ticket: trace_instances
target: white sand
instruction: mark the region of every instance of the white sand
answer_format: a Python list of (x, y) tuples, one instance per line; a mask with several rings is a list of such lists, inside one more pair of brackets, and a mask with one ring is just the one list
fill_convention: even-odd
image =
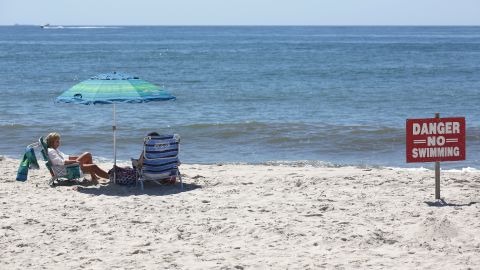
[(181, 165), (186, 187), (184, 191), (172, 186), (147, 185), (145, 191), (111, 184), (75, 188), (71, 186), (47, 187), (46, 182), (49, 177), (43, 163), (41, 170), (31, 171), (27, 182), (15, 182), (18, 160), (5, 159), (0, 162), (0, 269), (245, 269), (352, 269), (480, 269), (480, 172), (442, 172), (442, 196), (449, 205), (432, 207), (428, 202), (434, 202), (434, 185), (433, 172), (393, 169), (332, 168), (250, 165)]

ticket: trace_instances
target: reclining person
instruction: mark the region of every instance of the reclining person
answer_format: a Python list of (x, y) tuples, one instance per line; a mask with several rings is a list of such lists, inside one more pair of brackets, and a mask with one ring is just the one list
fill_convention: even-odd
[(57, 172), (64, 170), (65, 166), (66, 165), (78, 163), (82, 171), (83, 172), (91, 175), (91, 181), (98, 181), (98, 176), (102, 178), (108, 179), (109, 177), (108, 173), (103, 170), (97, 165), (93, 163), (92, 156), (90, 153), (86, 152), (78, 156), (73, 156), (67, 155), (62, 152), (58, 149), (60, 145), (60, 134), (55, 132), (47, 135), (46, 140), (48, 148), (48, 153), (49, 159), (52, 163), (52, 169)]

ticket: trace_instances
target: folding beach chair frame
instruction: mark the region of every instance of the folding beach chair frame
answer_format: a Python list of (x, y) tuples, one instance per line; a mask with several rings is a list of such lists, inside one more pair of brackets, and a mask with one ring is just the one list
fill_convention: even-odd
[[(144, 137), (143, 150), (143, 157), (144, 161), (147, 160), (146, 155), (147, 151), (147, 147), (146, 143), (153, 138), (159, 137), (172, 136), (172, 138), (176, 140), (177, 144), (177, 154), (174, 156), (163, 158), (147, 159), (150, 160), (159, 160), (166, 159), (177, 158), (178, 162), (175, 167), (170, 170), (175, 170), (175, 176), (180, 182), (180, 187), (183, 191), (183, 182), (179, 168), (180, 164), (181, 164), (179, 160), (178, 159), (178, 154), (180, 151), (180, 137), (177, 133), (172, 135), (149, 136)], [(144, 188), (144, 182), (147, 181), (151, 181), (160, 184), (158, 180), (168, 179), (167, 178), (163, 178), (155, 179), (156, 180), (145, 179), (143, 169), (144, 168), (140, 169), (139, 170), (137, 166), (137, 185), (140, 184), (140, 187), (143, 192)], [(135, 161), (139, 160), (133, 159), (132, 160), (132, 165)]]
[[(80, 169), (80, 177), (78, 178), (69, 178), (68, 175), (56, 175), (56, 174), (52, 168), (52, 164), (49, 158), (48, 153), (48, 147), (45, 142), (43, 136), (39, 138), (38, 143), (33, 144), (35, 148), (36, 146), (41, 147), (41, 153), (46, 166), (50, 173), (51, 177), (48, 181), (48, 185), (51, 187), (55, 187), (55, 182), (59, 183), (59, 180), (65, 180), (69, 181), (80, 182), (79, 179), (83, 177), (83, 173)], [(79, 164), (69, 164), (71, 165), (66, 165), (66, 168), (76, 166)]]

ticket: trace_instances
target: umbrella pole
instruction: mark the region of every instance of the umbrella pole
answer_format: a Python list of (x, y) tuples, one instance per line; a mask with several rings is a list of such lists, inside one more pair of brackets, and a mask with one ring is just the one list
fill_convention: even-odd
[(113, 132), (113, 139), (114, 161), (113, 178), (115, 184), (116, 182), (116, 169), (115, 171), (116, 165), (116, 113), (115, 102), (113, 102), (113, 124), (112, 128)]

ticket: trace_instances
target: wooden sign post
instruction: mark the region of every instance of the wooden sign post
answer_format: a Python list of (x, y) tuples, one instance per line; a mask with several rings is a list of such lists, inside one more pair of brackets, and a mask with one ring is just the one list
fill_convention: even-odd
[[(441, 162), (437, 161), (435, 163), (435, 199), (440, 200), (440, 163)], [(435, 119), (440, 119), (440, 115), (439, 113), (435, 113)]]
[(465, 117), (445, 118), (440, 118), (439, 113), (435, 113), (435, 118), (417, 119), (407, 119), (406, 124), (406, 159), (407, 163), (414, 162), (435, 162), (435, 199), (440, 199), (440, 162), (445, 161), (452, 161), (465, 160), (466, 156), (465, 137)]

